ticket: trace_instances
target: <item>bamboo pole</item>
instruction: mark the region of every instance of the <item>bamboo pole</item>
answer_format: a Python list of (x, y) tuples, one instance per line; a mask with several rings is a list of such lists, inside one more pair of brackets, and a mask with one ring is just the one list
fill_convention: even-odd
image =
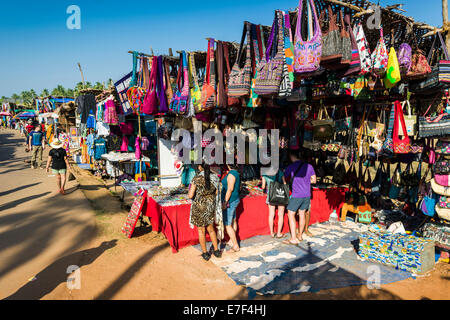
[(85, 82), (83, 73), (82, 68), (80, 63), (78, 61), (78, 66), (81, 74), (83, 86), (83, 90), (85, 87)]

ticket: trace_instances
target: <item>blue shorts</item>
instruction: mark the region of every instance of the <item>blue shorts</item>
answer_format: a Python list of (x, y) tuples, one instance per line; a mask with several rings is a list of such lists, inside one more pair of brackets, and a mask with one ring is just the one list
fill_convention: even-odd
[(311, 202), (311, 198), (310, 197), (304, 198), (295, 198), (291, 197), (289, 200), (289, 205), (288, 203), (287, 210), (289, 211), (296, 212), (299, 210), (308, 210), (310, 207)]
[(240, 202), (240, 200), (238, 199), (231, 203), (229, 203), (229, 207), (223, 211), (223, 222), (225, 226), (231, 226), (233, 222), (234, 219), (236, 219), (236, 210)]

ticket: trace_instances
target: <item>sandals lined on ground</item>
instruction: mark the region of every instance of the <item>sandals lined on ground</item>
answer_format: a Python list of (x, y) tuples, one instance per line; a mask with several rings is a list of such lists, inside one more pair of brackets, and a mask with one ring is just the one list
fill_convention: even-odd
[(211, 254), (207, 252), (206, 252), (202, 254), (202, 258), (206, 261), (209, 261), (211, 257)]

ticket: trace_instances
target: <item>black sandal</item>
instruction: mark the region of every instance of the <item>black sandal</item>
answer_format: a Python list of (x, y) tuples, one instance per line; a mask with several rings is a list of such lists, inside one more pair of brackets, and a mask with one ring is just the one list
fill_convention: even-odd
[(213, 252), (214, 256), (218, 258), (220, 258), (222, 254), (220, 250), (216, 250), (214, 251)]
[(211, 254), (207, 252), (206, 252), (202, 254), (202, 258), (206, 261), (209, 261), (211, 257)]

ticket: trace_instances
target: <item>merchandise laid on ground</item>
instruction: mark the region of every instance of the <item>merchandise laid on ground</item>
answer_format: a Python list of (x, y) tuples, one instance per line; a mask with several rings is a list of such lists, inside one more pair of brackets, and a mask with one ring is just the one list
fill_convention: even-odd
[[(189, 189), (198, 173), (199, 154), (218, 150), (245, 161), (238, 165), (240, 202), (236, 210), (237, 236), (241, 250), (220, 258), (212, 256), (211, 261), (222, 269), (238, 284), (257, 294), (287, 294), (366, 284), (369, 280), (368, 267), (378, 266), (382, 285), (429, 273), (437, 263), (449, 263), (450, 232), (450, 60), (444, 38), (437, 29), (423, 37), (429, 30), (391, 8), (382, 8), (380, 28), (367, 28), (368, 15), (360, 14), (371, 4), (367, 1), (300, 0), (297, 11), (275, 11), (272, 26), (264, 26), (245, 21), (240, 44), (207, 38), (204, 51), (178, 51), (179, 57), (168, 55), (152, 55), (131, 51), (130, 70), (107, 91), (85, 90), (72, 101), (46, 97), (38, 102), (39, 115), (56, 123), (63, 117), (69, 132), (59, 137), (75, 163), (102, 179), (114, 179), (115, 185), (136, 197), (122, 231), (131, 238), (139, 217), (149, 220), (153, 231), (164, 234), (174, 253), (189, 246), (195, 246), (201, 252), (198, 229), (191, 222), (193, 200), (189, 197)], [(282, 220), (281, 236), (271, 236), (269, 204), (274, 206), (275, 188), (289, 201), (289, 186), (275, 177), (262, 175), (263, 158), (269, 156), (282, 172), (289, 166), (293, 151), (313, 167), (318, 182), (312, 185), (308, 232), (297, 245), (286, 244), (290, 231), (287, 211), (282, 219), (272, 219), (275, 230)], [(213, 221), (222, 250), (230, 240), (220, 212)], [(219, 195), (230, 169), (218, 163), (212, 163), (210, 172), (223, 183), (217, 190)], [(237, 133), (245, 138), (245, 149), (217, 141)], [(280, 153), (263, 154), (261, 144), (277, 147)], [(190, 133), (177, 140), (173, 134), (177, 128)], [(258, 144), (257, 160), (252, 159), (251, 144)], [(196, 133), (204, 133), (211, 128), (216, 136), (203, 135), (198, 139)], [(49, 139), (56, 129), (50, 126), (47, 132)], [(76, 111), (76, 124), (68, 113)], [(192, 163), (183, 163), (187, 157)]]

